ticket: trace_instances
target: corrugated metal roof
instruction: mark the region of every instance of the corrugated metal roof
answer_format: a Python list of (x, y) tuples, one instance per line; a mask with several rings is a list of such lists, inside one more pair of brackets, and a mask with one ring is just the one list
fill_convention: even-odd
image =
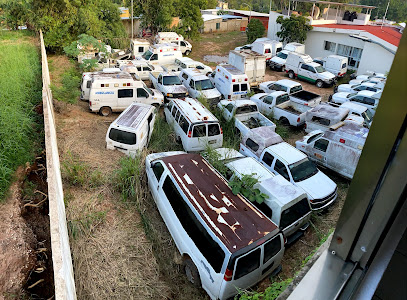
[(167, 166), (183, 192), (188, 198), (192, 206), (203, 221), (214, 234), (227, 248), (232, 253), (241, 249), (264, 237), (269, 233), (278, 230), (277, 226), (252, 205), (239, 195), (234, 195), (227, 183), (199, 154), (182, 154), (173, 156), (165, 157), (162, 160)]

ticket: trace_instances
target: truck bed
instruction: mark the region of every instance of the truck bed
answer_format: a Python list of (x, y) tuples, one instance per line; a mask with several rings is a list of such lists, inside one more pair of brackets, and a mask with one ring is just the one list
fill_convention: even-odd
[(288, 112), (293, 114), (298, 115), (302, 114), (303, 112), (296, 107), (290, 102), (292, 101), (288, 101), (283, 103), (282, 103), (276, 106), (276, 108), (287, 111)]
[(241, 116), (235, 116), (235, 118), (245, 125), (247, 128), (251, 129), (263, 126), (275, 126), (275, 124), (267, 118), (259, 113), (254, 113), (250, 114)]
[(321, 98), (321, 96), (317, 94), (305, 90), (301, 90), (299, 91), (294, 93), (290, 95), (290, 99), (292, 97), (302, 101), (307, 102), (311, 101), (316, 100), (319, 98)]

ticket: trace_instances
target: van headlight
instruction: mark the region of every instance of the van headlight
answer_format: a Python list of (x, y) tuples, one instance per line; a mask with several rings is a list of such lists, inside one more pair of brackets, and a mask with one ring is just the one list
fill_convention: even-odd
[(173, 97), (173, 94), (169, 93), (167, 93), (167, 97)]

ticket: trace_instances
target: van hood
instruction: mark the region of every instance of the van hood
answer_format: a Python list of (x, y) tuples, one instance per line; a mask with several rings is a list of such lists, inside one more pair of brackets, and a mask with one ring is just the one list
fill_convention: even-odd
[(281, 58), (277, 56), (275, 56), (270, 60), (273, 62), (280, 65), (284, 65), (286, 63), (286, 59)]
[(350, 84), (342, 84), (338, 86), (338, 92), (347, 92), (351, 90), (352, 90), (352, 85)]
[(325, 174), (318, 170), (317, 174), (307, 179), (300, 182), (295, 183), (304, 190), (307, 194), (310, 199), (321, 199), (329, 195), (335, 191), (337, 185)]
[(187, 88), (183, 85), (169, 85), (167, 86), (163, 86), (164, 92), (167, 93), (173, 93), (177, 94), (181, 93), (185, 93), (187, 92)]
[(331, 73), (327, 71), (320, 73), (317, 74), (324, 80), (333, 80), (335, 77), (336, 76)]
[(156, 89), (151, 89), (153, 92), (154, 93), (153, 98), (154, 100), (154, 98), (159, 100), (163, 100), (164, 98), (163, 94), (158, 90)]
[(338, 103), (342, 103), (348, 101), (348, 100), (347, 96), (350, 94), (347, 92), (338, 92), (340, 93), (335, 93), (332, 97), (333, 102)]
[(221, 95), (219, 91), (215, 88), (213, 89), (200, 91), (201, 94), (208, 99), (217, 98), (217, 97), (221, 97)]
[(260, 93), (256, 94), (251, 97), (250, 98), (251, 101), (260, 101), (259, 99), (264, 96), (268, 95), (268, 93)]

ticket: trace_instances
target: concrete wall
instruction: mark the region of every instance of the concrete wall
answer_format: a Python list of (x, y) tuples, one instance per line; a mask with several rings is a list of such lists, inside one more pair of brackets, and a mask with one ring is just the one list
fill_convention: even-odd
[(71, 256), (67, 226), (63, 191), (56, 131), (53, 106), (53, 100), (50, 85), (50, 80), (47, 57), (42, 33), (40, 30), (40, 39), (42, 63), (42, 74), (43, 88), (42, 95), (43, 103), (44, 125), (47, 173), (50, 226), (52, 256), (54, 276), (55, 300), (76, 300), (76, 293)]
[[(230, 19), (226, 21), (224, 21), (221, 19), (217, 19), (211, 20), (204, 22), (204, 26), (203, 33), (218, 32), (240, 31), (241, 31), (242, 28), (243, 32), (247, 26), (248, 22), (247, 18), (242, 18), (244, 19)], [(219, 23), (220, 29), (216, 29), (216, 23)]]
[(395, 55), (390, 52), (379, 45), (371, 43), (366, 42), (358, 70), (358, 74), (366, 73), (366, 71), (373, 71), (381, 73), (385, 73), (389, 71), (393, 62)]

